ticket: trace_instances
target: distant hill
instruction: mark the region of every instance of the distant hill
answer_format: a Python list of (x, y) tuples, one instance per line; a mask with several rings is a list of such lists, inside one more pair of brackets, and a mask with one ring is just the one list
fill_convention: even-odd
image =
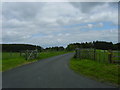
[(28, 44), (0, 44), (1, 45), (2, 45), (2, 51), (5, 52), (17, 52), (27, 50), (35, 50), (37, 48), (40, 52), (43, 48), (40, 46), (32, 45)]

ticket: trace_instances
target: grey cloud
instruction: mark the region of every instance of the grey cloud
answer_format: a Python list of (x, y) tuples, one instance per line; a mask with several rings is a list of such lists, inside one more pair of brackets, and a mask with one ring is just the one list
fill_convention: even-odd
[(4, 17), (5, 15), (6, 19), (10, 19), (12, 18), (16, 19), (14, 18), (21, 20), (27, 20), (34, 19), (32, 18), (36, 16), (36, 12), (37, 14), (41, 9), (44, 4), (45, 3), (35, 3), (31, 2), (33, 3), (28, 2), (30, 3), (26, 2), (21, 2), (17, 3), (19, 2), (8, 3), (4, 2), (3, 5), (3, 11), (2, 9), (3, 13), (2, 11), (3, 15)]
[(84, 13), (90, 13), (88, 12), (92, 11), (92, 9), (99, 5), (99, 6), (104, 4), (104, 2), (71, 2), (71, 4), (75, 7), (79, 9)]

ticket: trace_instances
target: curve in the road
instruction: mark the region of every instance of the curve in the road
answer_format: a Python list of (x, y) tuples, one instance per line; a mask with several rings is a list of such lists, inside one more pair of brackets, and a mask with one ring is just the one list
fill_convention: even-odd
[(73, 57), (74, 53), (68, 53), (70, 54), (65, 54), (57, 56), (42, 60), (39, 61), (34, 63), (22, 66), (16, 68), (2, 73), (2, 87), (5, 88), (114, 88), (114, 86), (106, 85), (108, 84), (103, 83), (93, 80), (86, 78), (75, 73), (71, 70), (70, 69), (68, 65), (69, 64), (69, 60)]

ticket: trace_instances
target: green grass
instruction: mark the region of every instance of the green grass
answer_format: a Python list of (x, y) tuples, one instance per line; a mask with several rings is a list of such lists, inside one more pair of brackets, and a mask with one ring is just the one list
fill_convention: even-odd
[(29, 60), (24, 60), (26, 59), (22, 56), (20, 56), (20, 53), (15, 52), (17, 53), (11, 53), (11, 54), (7, 52), (3, 52), (2, 55), (2, 70), (0, 70), (0, 71), (4, 71), (17, 67), (22, 65), (31, 63), (39, 60), (47, 58), (58, 55), (67, 53), (69, 53), (64, 51), (61, 51), (57, 52), (43, 52), (38, 54), (38, 58), (37, 59)]
[(81, 59), (76, 59), (72, 58), (70, 62), (70, 68), (73, 70), (78, 73), (89, 77), (100, 81), (103, 82), (108, 82), (114, 84), (118, 86), (120, 83), (119, 81), (118, 83), (118, 78), (120, 78), (120, 72), (118, 72), (118, 69), (120, 69), (120, 65), (116, 64), (109, 64), (101, 63), (94, 61), (85, 59), (79, 60)]
[(47, 58), (58, 55), (67, 53), (69, 53), (64, 51), (58, 52), (50, 51), (52, 52), (44, 52), (40, 53), (38, 58), (41, 59)]

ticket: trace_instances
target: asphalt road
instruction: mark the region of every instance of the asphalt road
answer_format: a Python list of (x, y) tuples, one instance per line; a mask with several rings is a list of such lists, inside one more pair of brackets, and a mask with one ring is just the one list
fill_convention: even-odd
[(107, 84), (98, 82), (99, 81), (92, 80), (90, 79), (79, 75), (70, 69), (68, 65), (69, 65), (69, 59), (73, 57), (74, 53), (68, 53), (70, 54), (66, 54), (57, 56), (47, 59), (41, 60), (37, 62), (30, 64), (22, 66), (16, 68), (2, 73), (2, 87), (5, 88), (114, 88), (114, 87)]

